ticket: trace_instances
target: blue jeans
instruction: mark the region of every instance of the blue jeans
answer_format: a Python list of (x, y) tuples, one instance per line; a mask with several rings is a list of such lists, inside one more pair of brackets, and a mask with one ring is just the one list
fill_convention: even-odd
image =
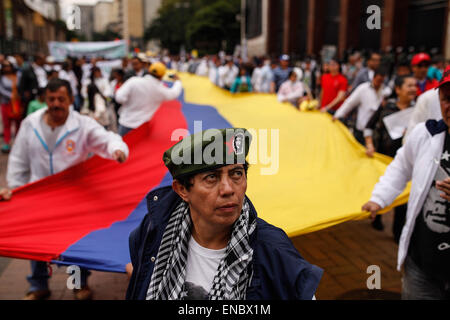
[(405, 260), (404, 267), (404, 275), (402, 279), (402, 300), (450, 300), (450, 282), (444, 283), (435, 280), (421, 270), (419, 268), (414, 262), (412, 258), (408, 255)]
[[(48, 270), (46, 262), (36, 261), (30, 261), (31, 265), (31, 275), (27, 276), (27, 279), (30, 284), (29, 292), (40, 290), (48, 290), (48, 281), (49, 277)], [(86, 269), (80, 268), (81, 273), (80, 280), (81, 287), (86, 286), (88, 277), (91, 272)]]
[(119, 124), (118, 129), (118, 134), (123, 137), (124, 136), (129, 132), (134, 129), (132, 128), (126, 127)]

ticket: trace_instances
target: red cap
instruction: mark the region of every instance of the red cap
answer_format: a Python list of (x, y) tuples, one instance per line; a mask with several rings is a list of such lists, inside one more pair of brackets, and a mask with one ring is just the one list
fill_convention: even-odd
[(414, 55), (411, 61), (411, 65), (414, 66), (414, 65), (418, 65), (422, 62), (431, 62), (431, 58), (428, 54), (424, 53), (419, 53), (415, 55)]
[(450, 66), (447, 66), (444, 72), (441, 80), (438, 87), (439, 88), (443, 85), (447, 83), (450, 83)]

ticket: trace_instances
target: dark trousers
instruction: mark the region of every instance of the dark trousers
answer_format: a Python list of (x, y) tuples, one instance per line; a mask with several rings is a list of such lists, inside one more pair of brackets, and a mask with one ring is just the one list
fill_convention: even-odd
[(365, 140), (364, 136), (363, 131), (361, 131), (355, 128), (353, 131), (353, 134), (355, 138), (361, 145), (365, 146)]
[(394, 209), (394, 218), (392, 230), (394, 237), (396, 243), (398, 244), (400, 239), (401, 233), (406, 220), (407, 204), (406, 204), (399, 206)]

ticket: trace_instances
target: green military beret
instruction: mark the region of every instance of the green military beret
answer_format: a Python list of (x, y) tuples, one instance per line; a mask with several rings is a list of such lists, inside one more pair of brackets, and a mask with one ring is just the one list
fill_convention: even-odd
[(244, 164), (249, 150), (252, 138), (251, 134), (246, 129), (238, 128), (229, 128), (225, 129), (210, 129), (199, 132), (184, 138), (165, 152), (163, 156), (163, 161), (174, 179), (211, 170), (224, 166), (234, 164)]

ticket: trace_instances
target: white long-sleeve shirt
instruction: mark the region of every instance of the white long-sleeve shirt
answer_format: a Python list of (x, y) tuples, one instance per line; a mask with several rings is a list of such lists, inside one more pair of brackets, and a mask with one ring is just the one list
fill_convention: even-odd
[(289, 101), (290, 102), (295, 105), (297, 105), (297, 102), (299, 98), (303, 97), (306, 92), (307, 92), (305, 87), (303, 83), (300, 81), (292, 82), (291, 80), (287, 80), (281, 85), (279, 90), (277, 94), (278, 101), (283, 102)]
[(134, 129), (146, 122), (150, 120), (159, 107), (163, 102), (176, 99), (182, 93), (182, 86), (181, 81), (175, 81), (173, 87), (169, 88), (164, 85), (164, 83), (150, 75), (148, 75), (141, 78), (137, 77), (134, 77), (128, 80), (117, 90), (115, 98), (118, 103), (122, 104), (122, 106), (119, 110), (119, 124), (126, 127)]
[(123, 151), (128, 158), (129, 151), (127, 146), (119, 135), (105, 129), (92, 118), (82, 115), (75, 111), (70, 111), (69, 116), (59, 132), (55, 145), (51, 148), (47, 144), (41, 124), (42, 118), (48, 108), (43, 108), (29, 115), (22, 123), (8, 159), (7, 178), (8, 186), (12, 189), (57, 173), (82, 162), (88, 159), (89, 153), (94, 153), (106, 159), (113, 159), (113, 155), (116, 150)]
[(407, 254), (412, 234), (414, 230), (416, 219), (421, 211), (439, 166), (443, 151), (443, 147), (445, 140), (446, 132), (441, 130), (435, 130), (440, 126), (421, 123), (414, 128), (403, 147), (399, 149), (394, 159), (387, 168), (384, 174), (375, 186), (370, 201), (377, 203), (383, 208), (391, 204), (404, 189), (409, 181), (412, 181), (407, 211), (406, 222), (402, 230), (399, 246), (397, 266), (399, 272)]
[(78, 81), (75, 74), (72, 70), (68, 71), (64, 70), (60, 70), (58, 76), (61, 80), (62, 79), (69, 81), (72, 90), (73, 96), (77, 96), (78, 95), (78, 91), (77, 84), (78, 86)]
[(367, 82), (358, 86), (337, 111), (335, 115), (336, 118), (342, 118), (348, 115), (354, 108), (358, 107), (358, 111), (356, 123), (356, 129), (360, 131), (364, 131), (365, 127), (372, 116), (376, 111), (385, 97), (390, 95), (391, 89), (383, 86), (377, 91), (373, 86), (371, 82)]
[(219, 84), (218, 82), (219, 87), (226, 87), (224, 86), (231, 88), (231, 87), (239, 73), (239, 71), (238, 67), (233, 64), (230, 68), (228, 65), (222, 66), (219, 69)]

